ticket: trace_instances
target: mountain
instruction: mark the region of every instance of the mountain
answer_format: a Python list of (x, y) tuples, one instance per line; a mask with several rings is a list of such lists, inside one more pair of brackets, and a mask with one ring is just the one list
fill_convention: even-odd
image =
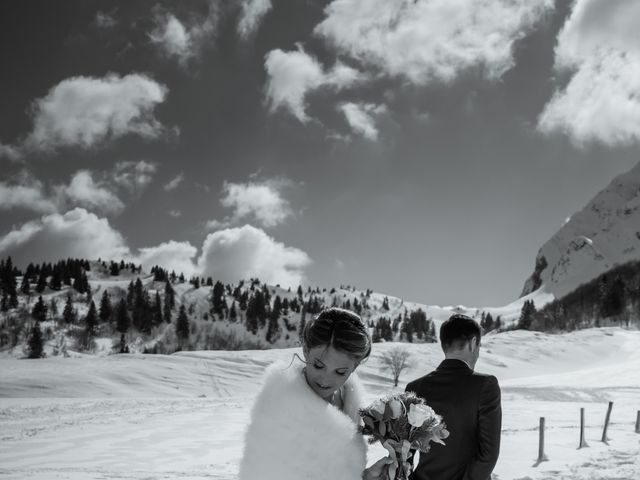
[(540, 248), (536, 258), (534, 272), (526, 281), (521, 295), (525, 296), (537, 291), (543, 291), (559, 298), (573, 291), (578, 287), (617, 266), (632, 261), (640, 260), (640, 162), (628, 172), (617, 177), (603, 190), (596, 195), (581, 211), (574, 214), (557, 233)]

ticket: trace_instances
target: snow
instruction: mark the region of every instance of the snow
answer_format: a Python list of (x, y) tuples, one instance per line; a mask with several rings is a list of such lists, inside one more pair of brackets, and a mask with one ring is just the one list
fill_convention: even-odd
[[(615, 178), (606, 188), (601, 191), (580, 211), (573, 214), (570, 218), (539, 250), (537, 259), (546, 258), (547, 266), (540, 273), (539, 277), (547, 292), (559, 298), (574, 290), (578, 286), (589, 281), (617, 265), (640, 260), (640, 162), (628, 172)], [(525, 283), (523, 294), (531, 293), (536, 286), (532, 275)], [(535, 304), (538, 308), (543, 305)]]
[[(164, 355), (121, 355), (75, 358), (47, 358), (39, 360), (0, 359), (0, 479), (89, 479), (235, 479), (241, 454), (243, 434), (264, 367), (275, 360), (293, 361), (298, 348), (253, 351), (203, 351)], [(615, 328), (601, 328), (556, 335), (521, 330), (486, 336), (477, 369), (498, 376), (503, 392), (503, 431), (501, 456), (493, 474), (500, 480), (594, 479), (640, 479), (640, 435), (634, 432), (636, 413), (640, 408), (640, 332)], [(438, 344), (376, 344), (371, 358), (359, 370), (369, 401), (392, 390), (388, 373), (381, 369), (380, 354), (399, 346), (411, 352), (412, 366), (401, 375), (400, 386), (434, 368), (443, 359)], [(538, 424), (540, 416), (546, 417), (546, 461), (535, 467), (538, 450)], [(609, 400), (614, 402), (608, 445), (599, 441)], [(577, 449), (579, 438), (579, 408), (585, 407), (587, 448)], [(371, 463), (384, 454), (380, 446), (370, 448)]]

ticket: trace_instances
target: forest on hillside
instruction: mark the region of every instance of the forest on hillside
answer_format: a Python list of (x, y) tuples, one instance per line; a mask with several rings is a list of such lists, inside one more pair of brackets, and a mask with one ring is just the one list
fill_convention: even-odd
[(132, 342), (137, 342), (136, 350), (145, 353), (168, 353), (188, 349), (257, 349), (298, 345), (306, 320), (328, 306), (345, 308), (359, 313), (371, 330), (375, 341), (436, 342), (435, 326), (422, 309), (391, 308), (387, 297), (371, 302), (372, 290), (358, 291), (354, 287), (342, 286), (330, 290), (300, 286), (294, 291), (264, 284), (257, 278), (231, 285), (210, 278), (193, 277), (188, 280), (183, 276), (154, 265), (148, 275), (132, 263), (105, 261), (90, 262), (83, 259), (69, 259), (55, 263), (31, 264), (22, 273), (8, 257), (0, 262), (0, 348), (14, 348), (23, 342), (25, 355), (34, 358), (42, 357), (44, 342), (54, 342), (53, 355), (64, 354), (68, 348), (82, 352), (96, 351), (96, 338), (112, 338), (112, 353), (131, 352)]

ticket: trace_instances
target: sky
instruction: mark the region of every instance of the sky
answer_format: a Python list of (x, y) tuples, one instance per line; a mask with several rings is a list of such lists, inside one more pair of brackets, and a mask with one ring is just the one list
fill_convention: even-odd
[(0, 258), (10, 255), (19, 266), (66, 257), (124, 259), (231, 282), (255, 276), (271, 284), (329, 287), (351, 285), (433, 305), (500, 306), (515, 300), (533, 269), (537, 250), (577, 211), (618, 175), (638, 163), (640, 132), (640, 4), (634, 0), (333, 0), (202, 0), (142, 2), (7, 0), (0, 3)]

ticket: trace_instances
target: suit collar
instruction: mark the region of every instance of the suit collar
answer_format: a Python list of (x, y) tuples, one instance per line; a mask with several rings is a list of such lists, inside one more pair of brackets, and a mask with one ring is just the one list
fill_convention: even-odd
[(467, 363), (462, 360), (456, 359), (444, 359), (437, 368), (437, 370), (452, 370), (474, 372)]

